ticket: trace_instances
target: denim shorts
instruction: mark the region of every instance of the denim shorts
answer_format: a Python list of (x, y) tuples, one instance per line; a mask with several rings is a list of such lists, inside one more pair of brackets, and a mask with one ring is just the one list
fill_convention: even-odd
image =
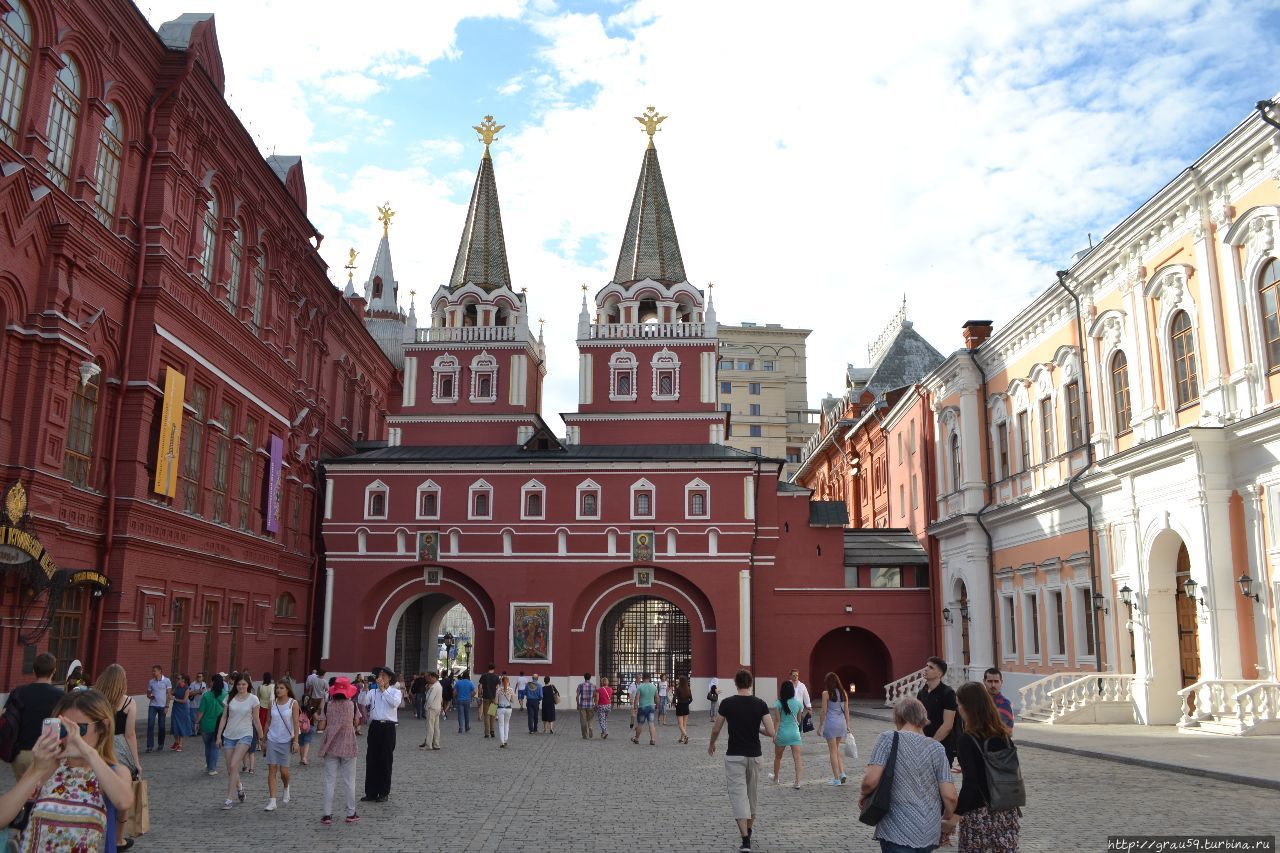
[(250, 735), (238, 739), (234, 739), (223, 737), (222, 744), (224, 749), (233, 749), (240, 745), (251, 746), (254, 740), (254, 736)]
[(636, 725), (643, 725), (652, 723), (655, 711), (655, 707), (651, 705), (641, 706), (637, 709), (636, 720)]

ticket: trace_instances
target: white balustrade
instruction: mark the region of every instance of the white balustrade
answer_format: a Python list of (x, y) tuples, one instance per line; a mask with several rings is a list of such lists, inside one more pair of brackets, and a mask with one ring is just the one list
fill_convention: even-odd
[[(925, 667), (885, 685), (885, 707), (893, 707), (901, 698), (914, 697), (925, 684)], [(943, 678), (943, 682), (954, 688), (959, 686), (966, 679), (961, 665), (949, 665), (947, 672)]]
[(1049, 702), (1049, 721), (1058, 720), (1073, 712), (1101, 703), (1109, 702), (1132, 703), (1132, 687), (1134, 676), (1130, 674), (1098, 673), (1089, 673), (1050, 690), (1047, 695)]
[(706, 325), (701, 322), (676, 322), (674, 323), (622, 323), (594, 324), (590, 327), (589, 338), (594, 339), (623, 339), (700, 338), (705, 336)]
[(1238, 709), (1237, 695), (1256, 685), (1264, 685), (1270, 683), (1264, 680), (1230, 679), (1204, 679), (1178, 691), (1183, 703), (1183, 715), (1178, 725), (1185, 727), (1199, 726), (1199, 720), (1205, 720), (1220, 716), (1236, 717)]
[(416, 329), (416, 343), (437, 342), (497, 342), (517, 340), (518, 326), (463, 326), (461, 327), (429, 327)]
[(1242, 731), (1247, 731), (1265, 723), (1280, 723), (1280, 682), (1265, 682), (1246, 688), (1235, 695), (1236, 715)]
[(1019, 689), (1020, 699), (1019, 713), (1023, 715), (1042, 714), (1048, 714), (1051, 708), (1051, 691), (1084, 677), (1089, 674), (1077, 672), (1054, 673)]

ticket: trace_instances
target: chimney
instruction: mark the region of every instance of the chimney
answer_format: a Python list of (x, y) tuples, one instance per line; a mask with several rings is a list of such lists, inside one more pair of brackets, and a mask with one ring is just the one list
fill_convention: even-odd
[(981, 344), (987, 340), (991, 333), (993, 325), (992, 321), (986, 320), (972, 320), (964, 323), (962, 327), (965, 348), (971, 350), (977, 349)]

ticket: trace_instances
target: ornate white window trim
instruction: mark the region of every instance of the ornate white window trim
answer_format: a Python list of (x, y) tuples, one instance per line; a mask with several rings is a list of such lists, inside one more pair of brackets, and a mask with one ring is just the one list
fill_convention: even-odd
[(364, 497), (364, 519), (388, 519), (389, 491), (389, 486), (380, 480), (376, 480), (365, 487)]
[(521, 487), (521, 520), (541, 520), (546, 518), (546, 491), (545, 486), (536, 480), (530, 480)]
[(680, 396), (680, 362), (678, 356), (669, 349), (665, 348), (655, 353), (651, 361), (652, 387), (651, 398), (656, 401), (671, 401), (678, 400)]
[(445, 353), (435, 359), (432, 366), (432, 403), (456, 403), (459, 398), (459, 383), (460, 365), (457, 358), (449, 354)]
[[(632, 484), (630, 488), (630, 518), (636, 520), (651, 519), (655, 518), (656, 491), (654, 485), (646, 479), (641, 479)], [(647, 501), (643, 496), (647, 496)]]
[(469, 520), (491, 520), (493, 516), (493, 488), (486, 480), (481, 479), (470, 485), (468, 491), (467, 516)]
[(696, 479), (685, 485), (685, 519), (705, 519), (710, 518), (710, 487), (706, 482), (700, 479)]
[(634, 354), (625, 349), (613, 353), (609, 360), (609, 397), (611, 401), (633, 401), (637, 399), (636, 386), (636, 376), (638, 362)]
[[(601, 486), (589, 478), (576, 486), (575, 501), (575, 514), (577, 520), (598, 520), (601, 516)], [(584, 506), (586, 496), (592, 496), (594, 503), (594, 513), (588, 512), (589, 507)]]
[[(441, 487), (432, 480), (428, 479), (417, 487), (415, 504), (416, 520), (440, 520)], [(430, 512), (430, 507), (424, 506), (424, 498), (428, 495), (434, 495), (434, 512)]]
[(473, 358), (470, 364), (470, 393), (469, 400), (473, 403), (494, 403), (497, 399), (497, 384), (498, 364), (497, 359), (486, 351), (482, 352)]

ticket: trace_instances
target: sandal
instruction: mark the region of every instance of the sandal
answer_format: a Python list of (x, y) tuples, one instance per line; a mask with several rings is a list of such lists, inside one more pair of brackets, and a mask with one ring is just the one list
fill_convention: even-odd
[(639, 739), (638, 735), (631, 739), (632, 743), (638, 745), (639, 743)]

